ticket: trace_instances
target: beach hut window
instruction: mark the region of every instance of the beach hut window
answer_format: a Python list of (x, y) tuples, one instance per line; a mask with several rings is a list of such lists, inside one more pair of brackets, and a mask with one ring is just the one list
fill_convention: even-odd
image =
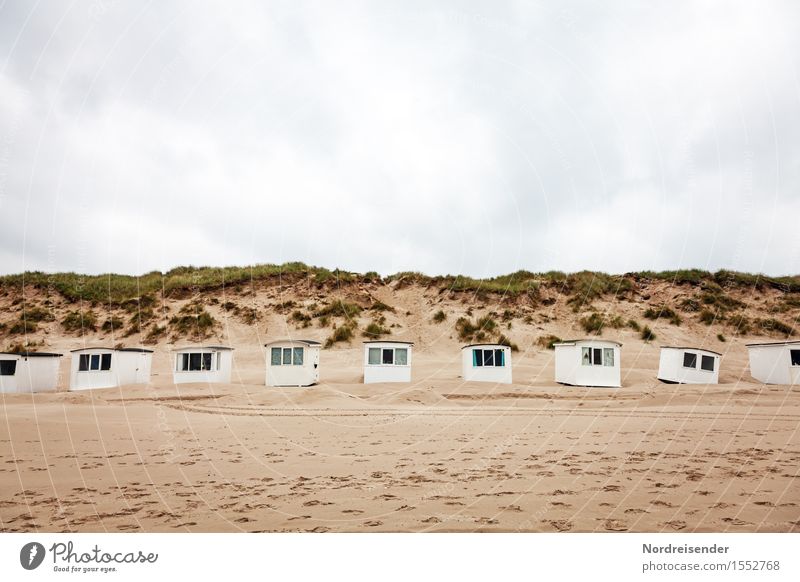
[(181, 355), (179, 369), (181, 371), (208, 371), (212, 370), (213, 356), (215, 354), (209, 353), (185, 353)]
[(683, 366), (687, 368), (691, 368), (695, 369), (697, 366), (697, 355), (692, 353), (685, 352), (683, 358)]
[(292, 363), (292, 348), (283, 348), (283, 359), (282, 363), (285, 365), (291, 365)]
[[(604, 348), (597, 348), (581, 347), (582, 355), (581, 359), (582, 365), (592, 365), (603, 366), (603, 360)], [(612, 362), (605, 365), (613, 366), (613, 349), (606, 348), (605, 350), (608, 358), (608, 352), (611, 351), (610, 361)]]
[(0, 363), (0, 376), (11, 376), (15, 375), (16, 367), (16, 360), (2, 360)]
[(793, 366), (800, 366), (800, 350), (794, 349), (795, 350), (790, 350), (791, 364)]
[(371, 365), (379, 365), (381, 358), (381, 348), (369, 348), (368, 353), (368, 363)]
[(604, 366), (614, 367), (614, 348), (604, 348)]
[(501, 348), (496, 350), (490, 349), (486, 350), (482, 349), (473, 349), (473, 366), (476, 367), (488, 366), (493, 367), (504, 367), (504, 352)]
[(383, 349), (382, 358), (382, 364), (394, 364), (394, 349), (389, 348), (387, 349)]
[(397, 348), (395, 351), (395, 357), (396, 365), (407, 365), (407, 356), (408, 352), (407, 348)]
[(111, 354), (81, 354), (79, 357), (79, 364), (78, 371), (107, 371), (111, 369)]
[(707, 371), (714, 371), (714, 358), (710, 356), (703, 355), (701, 359), (701, 369)]
[(302, 347), (294, 347), (293, 350), (293, 365), (303, 365), (304, 355), (304, 351)]
[(271, 350), (271, 365), (281, 365), (281, 355), (282, 351), (281, 348), (273, 347)]

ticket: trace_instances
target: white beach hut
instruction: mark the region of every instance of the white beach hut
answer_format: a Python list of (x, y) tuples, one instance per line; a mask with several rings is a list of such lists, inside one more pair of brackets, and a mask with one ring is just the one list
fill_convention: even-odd
[(666, 383), (693, 384), (717, 384), (719, 379), (719, 371), (721, 354), (713, 351), (698, 348), (666, 346), (661, 346), (658, 379)]
[(598, 339), (567, 340), (555, 344), (555, 380), (559, 383), (580, 386), (615, 387), (621, 387), (620, 359), (621, 343), (614, 341)]
[(233, 359), (233, 348), (224, 346), (191, 346), (172, 350), (175, 354), (175, 364), (173, 370), (174, 383), (230, 383)]
[(779, 342), (748, 344), (750, 368), (752, 377), (765, 384), (776, 384), (795, 385), (800, 384), (800, 340)]
[(72, 355), (70, 381), (70, 390), (76, 390), (117, 387), (126, 385), (143, 384), (149, 383), (152, 363), (152, 350), (141, 348), (111, 348), (95, 347), (72, 350)]
[(366, 341), (364, 345), (364, 383), (395, 382), (411, 382), (412, 351), (413, 342), (393, 341)]
[(309, 386), (315, 384), (319, 381), (319, 369), (321, 345), (319, 341), (286, 339), (271, 342), (265, 345), (267, 353), (266, 372), (266, 386)]
[(488, 382), (508, 384), (512, 383), (512, 374), (511, 351), (510, 347), (498, 344), (472, 344), (463, 347), (461, 351), (462, 357), (462, 376), (465, 381)]
[(63, 355), (58, 353), (30, 352), (12, 353), (3, 351), (0, 355), (0, 393), (26, 393), (56, 391), (58, 382), (59, 359)]

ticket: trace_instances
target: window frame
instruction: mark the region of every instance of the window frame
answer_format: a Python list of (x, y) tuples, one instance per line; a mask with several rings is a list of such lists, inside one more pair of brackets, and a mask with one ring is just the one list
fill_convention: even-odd
[[(220, 356), (218, 352), (198, 351), (200, 352), (182, 352), (178, 354), (177, 371), (183, 373), (197, 373), (214, 372), (219, 369)], [(194, 355), (196, 359), (192, 358)], [(217, 366), (215, 369), (215, 362)]]
[(84, 353), (78, 354), (78, 373), (87, 373), (110, 372), (113, 366), (113, 352), (100, 352), (98, 353)]
[[(699, 370), (703, 372), (707, 372), (714, 373), (716, 365), (716, 358), (710, 355), (701, 354), (701, 358)], [(704, 364), (708, 361), (712, 362), (711, 363), (711, 368), (706, 368)]]
[[(698, 369), (698, 354), (696, 353), (688, 352), (684, 351), (683, 354), (682, 368), (696, 370)], [(687, 357), (693, 358), (693, 365), (687, 365)]]
[[(388, 347), (383, 346), (379, 347), (373, 346), (368, 346), (367, 350), (365, 366), (405, 367), (409, 366), (410, 349), (408, 346)], [(398, 352), (405, 353), (405, 363), (398, 363)], [(384, 358), (391, 353), (391, 362), (387, 362)], [(373, 358), (377, 353), (377, 362), (373, 362)]]
[(505, 350), (501, 348), (472, 348), (472, 367), (475, 368), (479, 367), (494, 368), (502, 368), (506, 367), (505, 356)]
[[(791, 349), (790, 347), (790, 366), (793, 367), (800, 367), (800, 349)], [(795, 360), (794, 354), (797, 354), (797, 360)], [(797, 361), (797, 363), (794, 362)]]

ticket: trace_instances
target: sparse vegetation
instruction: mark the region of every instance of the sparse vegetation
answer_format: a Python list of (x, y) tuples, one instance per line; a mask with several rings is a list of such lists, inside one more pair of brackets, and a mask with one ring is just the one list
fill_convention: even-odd
[(629, 319), (626, 325), (629, 328), (637, 332), (641, 332), (641, 327), (639, 323), (635, 320), (633, 319)]
[(656, 320), (661, 318), (669, 320), (670, 323), (679, 327), (682, 321), (679, 315), (675, 311), (668, 307), (655, 308), (649, 307), (643, 314), (646, 319)]
[(365, 337), (373, 339), (376, 339), (384, 335), (387, 335), (391, 333), (390, 330), (384, 327), (378, 322), (371, 322), (365, 329), (362, 334)]
[(148, 344), (152, 344), (157, 342), (159, 338), (163, 337), (167, 332), (166, 326), (160, 326), (154, 323), (149, 331), (143, 341)]
[(500, 345), (506, 346), (510, 348), (513, 353), (519, 351), (518, 345), (512, 341), (508, 337), (501, 333), (498, 338), (496, 343)]
[(793, 336), (796, 334), (796, 330), (791, 326), (774, 318), (758, 319), (757, 324), (759, 328), (768, 334), (773, 334), (788, 338)]
[(645, 325), (641, 332), (640, 336), (645, 342), (649, 342), (655, 340), (656, 336), (649, 326)]
[(304, 328), (310, 327), (312, 319), (310, 315), (304, 313), (301, 311), (297, 310), (292, 313), (290, 318), (293, 323), (298, 326)]
[(733, 328), (734, 328), (735, 332), (742, 335), (745, 335), (749, 333), (751, 329), (751, 323), (750, 319), (741, 313), (737, 313), (730, 316), (727, 320), (727, 324)]
[(386, 311), (390, 312), (394, 312), (395, 310), (394, 308), (378, 300), (375, 300), (369, 309), (372, 311), (382, 312)]
[(562, 339), (557, 336), (553, 335), (545, 335), (547, 336), (542, 336), (537, 339), (537, 345), (543, 348), (550, 350), (554, 350), (554, 345), (562, 341)]
[(497, 323), (489, 316), (487, 315), (480, 318), (474, 323), (469, 319), (465, 317), (459, 318), (456, 323), (456, 329), (459, 339), (466, 342), (471, 341), (483, 341), (494, 335), (497, 329)]
[(446, 313), (442, 310), (438, 310), (434, 315), (432, 319), (434, 323), (438, 323), (437, 324), (441, 323), (445, 321), (447, 317)]
[(110, 317), (102, 324), (101, 329), (102, 331), (107, 333), (121, 330), (124, 326), (124, 322), (121, 318), (114, 316)]
[(600, 336), (605, 325), (605, 320), (603, 316), (596, 312), (594, 312), (589, 315), (580, 319), (580, 325), (586, 333), (593, 333)]
[(717, 337), (718, 341), (722, 342), (726, 342), (727, 341), (724, 335), (720, 333), (716, 335), (718, 336)]
[(314, 313), (314, 317), (322, 317), (326, 316), (333, 317), (342, 317), (348, 319), (356, 318), (361, 313), (362, 308), (354, 303), (350, 303), (338, 300), (336, 300), (325, 306)]
[(93, 332), (97, 330), (97, 318), (92, 310), (84, 312), (76, 311), (71, 311), (62, 319), (61, 324), (65, 331), (70, 332), (84, 332), (91, 331)]
[(326, 341), (324, 345), (325, 348), (329, 348), (340, 342), (350, 342), (354, 336), (354, 326), (351, 324), (346, 324), (335, 328), (331, 336)]
[(203, 338), (207, 337), (216, 325), (216, 320), (205, 309), (203, 305), (197, 302), (193, 302), (183, 306), (177, 315), (172, 317), (169, 321), (170, 331), (177, 336), (189, 336), (199, 338)]
[(698, 317), (699, 321), (709, 326), (720, 321), (724, 320), (724, 317), (715, 312), (708, 309), (704, 309), (700, 311), (700, 312)]

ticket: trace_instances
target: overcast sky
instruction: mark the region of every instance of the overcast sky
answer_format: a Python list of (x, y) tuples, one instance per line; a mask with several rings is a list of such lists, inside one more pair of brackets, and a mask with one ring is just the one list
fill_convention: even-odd
[(159, 2), (92, 0), (84, 2), (0, 0), (0, 272), (29, 270), (139, 273), (181, 265), (228, 265), (293, 261), (386, 274), (403, 270), (488, 276), (519, 270), (603, 270), (611, 272), (695, 267), (791, 274), (800, 272), (800, 7), (797, 2), (374, 2)]

